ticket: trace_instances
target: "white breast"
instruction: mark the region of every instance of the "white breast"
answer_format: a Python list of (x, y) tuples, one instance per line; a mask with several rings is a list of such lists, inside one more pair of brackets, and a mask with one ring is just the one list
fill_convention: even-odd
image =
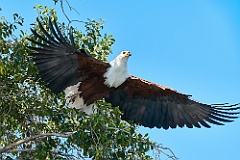
[(113, 61), (110, 62), (111, 67), (109, 67), (107, 71), (104, 75), (105, 79), (106, 77), (105, 84), (106, 85), (110, 87), (114, 87), (117, 88), (119, 86), (124, 82), (125, 82), (128, 77), (130, 77), (130, 76), (127, 71), (127, 59), (123, 59), (123, 58), (116, 57)]

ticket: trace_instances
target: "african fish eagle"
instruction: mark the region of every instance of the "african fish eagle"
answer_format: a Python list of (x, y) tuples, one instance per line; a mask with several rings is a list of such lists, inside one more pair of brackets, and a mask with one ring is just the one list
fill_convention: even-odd
[(65, 92), (66, 101), (70, 107), (78, 108), (86, 112), (92, 111), (92, 104), (97, 100), (103, 98), (114, 106), (118, 106), (123, 113), (121, 117), (124, 120), (151, 128), (155, 127), (160, 128), (168, 129), (169, 127), (173, 128), (186, 126), (190, 128), (203, 126), (209, 128), (211, 127), (207, 122), (218, 125), (222, 125), (226, 122), (231, 122), (236, 119), (240, 108), (239, 104), (229, 105), (225, 104), (217, 105), (211, 105), (205, 104), (195, 101), (188, 95), (180, 93), (170, 88), (159, 85), (153, 83), (136, 77), (129, 74), (127, 70), (127, 64), (128, 60), (131, 55), (130, 51), (122, 51), (114, 60), (109, 63), (103, 62), (93, 57), (82, 49), (76, 48), (73, 36), (72, 29), (70, 29), (69, 38), (64, 37), (55, 21), (53, 24), (49, 19), (49, 26), (51, 34), (46, 31), (40, 21), (37, 20), (44, 37), (31, 28), (31, 30), (34, 36), (41, 40), (44, 43), (40, 43), (32, 39), (28, 39), (37, 45), (37, 47), (28, 47), (38, 53), (33, 54), (33, 59), (40, 73), (42, 80), (46, 82), (51, 90), (55, 93)]

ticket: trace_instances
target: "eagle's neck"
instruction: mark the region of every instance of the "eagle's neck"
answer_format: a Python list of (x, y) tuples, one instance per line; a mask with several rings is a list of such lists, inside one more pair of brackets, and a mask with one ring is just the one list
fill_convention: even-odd
[(123, 57), (119, 55), (112, 61), (110, 63), (111, 66), (107, 69), (107, 71), (104, 75), (105, 79), (106, 77), (105, 84), (110, 87), (114, 87), (116, 88), (122, 84), (124, 82), (125, 82), (128, 77), (130, 77), (127, 70), (127, 65), (128, 57)]

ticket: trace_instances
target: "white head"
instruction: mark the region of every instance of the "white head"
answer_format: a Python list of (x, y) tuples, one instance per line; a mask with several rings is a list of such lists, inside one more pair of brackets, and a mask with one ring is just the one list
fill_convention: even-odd
[(127, 67), (127, 63), (128, 59), (131, 55), (131, 52), (129, 51), (124, 50), (111, 62), (110, 63), (113, 67), (114, 65), (117, 66), (121, 66), (122, 68), (126, 68)]
[(127, 59), (131, 56), (131, 52), (126, 50), (124, 50), (116, 57), (123, 58), (127, 58)]

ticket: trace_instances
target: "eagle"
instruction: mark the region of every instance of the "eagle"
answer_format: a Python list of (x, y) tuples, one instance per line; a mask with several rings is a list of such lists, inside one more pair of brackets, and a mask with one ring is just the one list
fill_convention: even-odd
[(39, 71), (42, 80), (47, 83), (52, 92), (56, 94), (64, 91), (66, 102), (70, 107), (74, 107), (88, 114), (94, 113), (94, 101), (104, 98), (106, 102), (110, 103), (115, 107), (119, 106), (119, 108), (123, 113), (120, 119), (136, 124), (151, 128), (161, 128), (166, 129), (187, 126), (185, 127), (191, 128), (195, 127), (200, 128), (202, 126), (210, 128), (210, 123), (217, 125), (223, 125), (227, 122), (231, 122), (238, 117), (240, 107), (239, 103), (231, 105), (227, 103), (223, 104), (214, 104), (212, 105), (201, 103), (192, 99), (190, 95), (184, 94), (170, 88), (162, 86), (134, 76), (129, 74), (127, 68), (128, 59), (132, 55), (130, 51), (123, 50), (115, 59), (110, 62), (104, 62), (96, 59), (83, 48), (77, 48), (74, 40), (72, 28), (70, 28), (68, 37), (61, 33), (56, 21), (52, 22), (50, 19), (48, 23), (50, 30), (49, 32), (45, 30), (39, 19), (37, 21), (42, 32), (41, 36), (36, 30), (31, 29), (34, 37), (43, 41), (41, 42), (29, 38), (30, 41), (36, 45), (27, 47), (35, 52), (30, 53), (32, 58)]

